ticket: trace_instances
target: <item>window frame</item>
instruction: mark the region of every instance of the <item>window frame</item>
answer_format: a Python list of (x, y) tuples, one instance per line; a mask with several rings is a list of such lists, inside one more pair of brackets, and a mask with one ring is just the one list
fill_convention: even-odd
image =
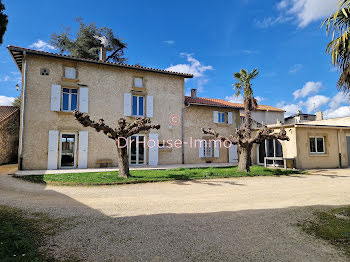
[[(229, 118), (225, 116), (227, 115), (226, 112), (220, 112), (219, 110), (218, 115), (218, 123), (221, 124), (226, 124), (227, 122), (227, 118)], [(222, 121), (221, 115), (222, 117), (223, 115), (224, 120)]]
[[(131, 107), (132, 109), (132, 116), (137, 117), (144, 117), (145, 115), (145, 96), (138, 95), (134, 95), (133, 93), (131, 101), (132, 103)], [(141, 96), (143, 99), (143, 112), (142, 110), (143, 114), (141, 115), (139, 114), (140, 110), (140, 100)], [(137, 114), (135, 116), (134, 111), (134, 97), (137, 97), (137, 101), (136, 110)]]
[[(61, 111), (64, 112), (72, 112), (77, 109), (78, 109), (79, 97), (79, 90), (77, 88), (63, 87), (62, 86), (61, 97)], [(77, 90), (76, 94), (74, 93), (77, 97), (76, 102), (76, 108), (74, 109), (72, 109), (72, 97), (73, 93), (69, 92), (68, 95), (68, 110), (66, 110), (63, 108), (64, 100), (64, 94), (67, 94), (67, 92), (64, 92), (64, 89), (73, 90)]]
[[(326, 153), (325, 146), (325, 137), (319, 136), (310, 136), (309, 139), (309, 148), (310, 154), (324, 154)], [(318, 151), (317, 146), (317, 139), (322, 139), (323, 149), (323, 151), (321, 152)], [(311, 141), (312, 137), (314, 140), (315, 152), (312, 152), (311, 149)]]

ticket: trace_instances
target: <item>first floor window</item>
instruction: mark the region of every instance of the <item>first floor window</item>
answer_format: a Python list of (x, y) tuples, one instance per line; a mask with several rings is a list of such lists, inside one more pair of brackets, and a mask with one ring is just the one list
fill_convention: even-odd
[(218, 122), (221, 123), (226, 123), (225, 117), (225, 113), (223, 112), (218, 112)]
[(132, 107), (133, 113), (132, 111), (133, 116), (144, 116), (144, 97), (142, 96), (135, 96), (135, 94), (132, 98), (132, 103), (133, 103)]
[(76, 69), (72, 67), (65, 67), (65, 78), (74, 79), (76, 79)]
[(134, 78), (134, 87), (138, 87), (141, 88), (143, 87), (143, 79), (141, 78)]
[(325, 153), (324, 138), (325, 137), (310, 137), (310, 153)]
[(67, 88), (63, 88), (62, 97), (62, 110), (65, 111), (73, 111), (77, 109), (77, 102), (78, 90), (76, 89)]
[(212, 150), (213, 148), (212, 141), (210, 141), (204, 140), (203, 143), (203, 156), (206, 157), (212, 157), (213, 155), (213, 150)]

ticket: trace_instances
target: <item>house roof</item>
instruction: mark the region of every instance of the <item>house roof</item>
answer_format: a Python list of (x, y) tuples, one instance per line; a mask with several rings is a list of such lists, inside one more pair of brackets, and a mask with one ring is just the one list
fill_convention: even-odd
[[(244, 105), (239, 103), (232, 103), (227, 101), (223, 99), (205, 98), (200, 97), (194, 98), (193, 98), (189, 96), (185, 96), (185, 103), (189, 104), (198, 105), (212, 106), (221, 107), (225, 107), (239, 109), (244, 109)], [(285, 112), (284, 110), (273, 107), (266, 105), (258, 105), (258, 106), (257, 110), (262, 111), (268, 111)]]
[(31, 54), (39, 55), (49, 57), (53, 57), (70, 60), (85, 62), (97, 64), (101, 64), (118, 67), (122, 68), (126, 68), (143, 71), (153, 72), (157, 73), (173, 75), (182, 77), (187, 78), (193, 78), (193, 75), (184, 73), (170, 71), (159, 69), (152, 68), (135, 65), (130, 65), (122, 63), (107, 62), (99, 60), (91, 59), (79, 58), (67, 55), (58, 54), (31, 49), (9, 45), (7, 48), (11, 54), (17, 65), (20, 71), (22, 70), (24, 52)]
[(6, 119), (12, 115), (19, 110), (19, 108), (12, 106), (0, 106), (0, 122), (4, 121)]

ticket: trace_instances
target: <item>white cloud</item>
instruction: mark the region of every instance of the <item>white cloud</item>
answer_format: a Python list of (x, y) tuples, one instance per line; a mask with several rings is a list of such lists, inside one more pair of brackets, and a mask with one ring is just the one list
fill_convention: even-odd
[(180, 55), (187, 58), (187, 60), (188, 64), (182, 64), (172, 65), (169, 67), (165, 69), (165, 70), (190, 74), (193, 74), (195, 78), (196, 77), (203, 77), (205, 72), (209, 70), (213, 70), (213, 67), (209, 65), (209, 66), (202, 65), (198, 60), (194, 58), (192, 54), (182, 53), (180, 53)]
[(294, 65), (290, 68), (289, 73), (293, 73), (292, 74), (297, 72), (301, 70), (303, 66), (302, 64), (296, 64)]
[(310, 113), (313, 111), (319, 111), (321, 106), (326, 105), (330, 100), (330, 98), (322, 95), (318, 95), (310, 97), (302, 104), (306, 107), (306, 112), (309, 113)]
[(255, 20), (255, 25), (260, 28), (267, 28), (275, 25), (280, 24), (286, 23), (292, 20), (293, 18), (289, 16), (281, 16), (283, 15), (276, 17), (267, 17), (260, 21), (261, 20)]
[(175, 41), (173, 40), (165, 40), (167, 41), (163, 41), (163, 42), (168, 44), (171, 45), (175, 43)]
[(289, 0), (290, 7), (287, 11), (287, 13), (291, 14), (296, 16), (298, 20), (298, 27), (304, 27), (311, 23), (311, 22), (319, 20), (324, 18), (328, 16), (333, 13), (336, 9), (338, 0)]
[(10, 76), (6, 76), (2, 78), (0, 78), (0, 82), (8, 82), (10, 80)]
[(164, 70), (185, 73), (194, 75), (194, 79), (197, 86), (198, 92), (203, 92), (204, 88), (204, 86), (209, 80), (207, 76), (205, 74), (206, 71), (214, 70), (213, 66), (208, 65), (204, 65), (196, 59), (194, 58), (192, 54), (182, 53), (181, 52), (179, 56), (186, 57), (188, 63), (186, 64), (182, 64), (172, 65)]
[(3, 106), (8, 106), (12, 105), (12, 104), (15, 99), (14, 97), (0, 96), (0, 105)]
[(322, 87), (322, 83), (320, 82), (315, 82), (309, 81), (311, 82), (308, 82), (303, 86), (304, 87), (293, 92), (294, 99), (301, 98), (303, 98), (313, 93), (318, 93), (321, 87)]
[[(243, 99), (242, 95), (237, 96), (233, 95), (231, 96), (226, 96), (225, 99), (226, 100), (232, 103), (243, 103)], [(258, 96), (254, 98), (257, 100), (258, 104), (260, 104), (264, 99), (265, 101), (265, 98)]]
[(335, 109), (329, 109), (324, 111), (324, 117), (327, 118), (336, 118), (341, 117), (350, 116), (350, 106), (342, 106)]
[(287, 104), (283, 101), (276, 105), (276, 107), (282, 109), (286, 111), (285, 113), (285, 117), (287, 117), (295, 114), (300, 110), (302, 109), (302, 105), (300, 104), (293, 104), (291, 103)]
[(278, 16), (274, 17), (273, 16), (264, 18), (262, 21), (255, 21), (255, 23), (258, 27), (265, 28), (273, 26), (279, 24), (297, 21), (298, 27), (302, 28), (306, 26), (312, 22), (317, 21), (323, 19), (333, 13), (336, 9), (338, 0), (282, 0), (276, 4), (276, 9), (280, 11)]
[(340, 92), (336, 94), (331, 100), (329, 104), (329, 105), (331, 109), (335, 109), (339, 107), (341, 105), (345, 103), (348, 103), (349, 101), (349, 97), (342, 92)]
[(232, 103), (243, 103), (243, 98), (240, 94), (240, 96), (231, 95), (233, 96), (226, 96), (225, 99), (226, 100)]
[(50, 51), (55, 50), (55, 47), (44, 41), (39, 39), (37, 42), (35, 42), (28, 47), (33, 48), (34, 48), (41, 51)]

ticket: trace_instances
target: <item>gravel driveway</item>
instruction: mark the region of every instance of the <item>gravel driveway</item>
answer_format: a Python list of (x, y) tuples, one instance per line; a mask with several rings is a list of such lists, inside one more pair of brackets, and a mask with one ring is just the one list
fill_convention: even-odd
[(168, 182), (130, 185), (91, 187), (58, 187), (26, 182), (7, 175), (0, 175), (0, 203), (22, 208), (27, 210), (44, 212), (54, 217), (68, 218), (74, 226), (63, 230), (48, 239), (46, 247), (58, 258), (63, 259), (72, 255), (86, 261), (348, 261), (348, 259), (333, 247), (302, 232), (296, 223), (308, 217), (313, 209), (319, 205), (328, 206), (350, 204), (350, 169), (341, 170), (318, 170), (312, 175), (297, 175), (289, 177), (262, 177)]

